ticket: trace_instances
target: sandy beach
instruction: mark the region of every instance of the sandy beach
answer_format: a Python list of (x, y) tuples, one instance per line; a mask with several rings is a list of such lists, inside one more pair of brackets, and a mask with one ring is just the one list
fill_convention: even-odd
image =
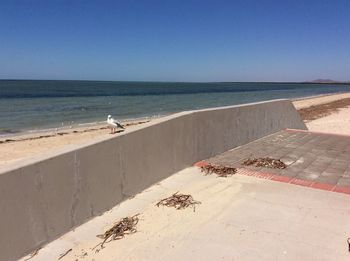
[(300, 99), (293, 101), (294, 106), (295, 106), (297, 110), (313, 106), (324, 104), (340, 100), (350, 98), (350, 93), (339, 93), (341, 94), (322, 95), (324, 96), (306, 98), (304, 99)]
[(346, 93), (342, 94), (338, 94), (319, 97), (295, 101), (293, 103), (298, 110), (307, 127), (310, 131), (332, 133), (344, 135), (350, 135), (350, 93)]
[[(57, 132), (29, 134), (7, 138), (0, 139), (0, 167), (8, 166), (19, 162), (22, 160), (27, 159), (50, 152), (57, 151), (72, 145), (80, 145), (88, 142), (102, 140), (111, 136), (107, 127), (102, 125), (85, 128), (73, 129)], [(310, 131), (334, 133), (348, 135), (350, 135), (350, 103), (350, 93), (336, 94), (310, 98), (294, 101), (293, 103), (300, 113), (307, 126)], [(127, 130), (149, 121), (141, 121), (125, 122)], [(112, 135), (119, 135), (117, 133)]]
[[(63, 131), (55, 132), (49, 132), (29, 134), (10, 137), (0, 139), (0, 168), (6, 165), (11, 165), (22, 160), (43, 154), (49, 151), (52, 152), (58, 151), (66, 147), (73, 145), (81, 145), (93, 141), (97, 141), (105, 139), (114, 135), (118, 135), (118, 132), (114, 134), (110, 134), (110, 131), (107, 125), (99, 125), (97, 126), (92, 126), (88, 128), (75, 128)], [(126, 122), (123, 124), (127, 129), (131, 129), (138, 125), (148, 122), (150, 120), (139, 120)]]

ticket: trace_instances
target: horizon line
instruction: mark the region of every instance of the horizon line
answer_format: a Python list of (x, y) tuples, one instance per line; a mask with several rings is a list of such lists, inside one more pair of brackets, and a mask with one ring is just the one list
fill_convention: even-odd
[(350, 84), (350, 81), (341, 81), (326, 79), (307, 80), (303, 81), (153, 81), (149, 80), (145, 81), (141, 80), (102, 80), (80, 79), (26, 79), (0, 78), (0, 81), (75, 81), (98, 82), (124, 82), (147, 83), (304, 83), (313, 84), (311, 83), (318, 84)]

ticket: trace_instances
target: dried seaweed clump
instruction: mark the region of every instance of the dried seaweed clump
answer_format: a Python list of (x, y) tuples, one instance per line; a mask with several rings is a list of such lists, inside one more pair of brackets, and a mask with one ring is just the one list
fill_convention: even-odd
[(248, 159), (243, 162), (243, 165), (250, 166), (252, 165), (256, 167), (264, 167), (278, 169), (284, 169), (288, 166), (280, 160), (267, 157), (265, 158), (258, 158)]
[(178, 192), (167, 198), (163, 199), (156, 204), (157, 207), (162, 206), (173, 207), (177, 209), (177, 210), (184, 209), (188, 207), (193, 207), (193, 211), (195, 211), (195, 205), (197, 204), (201, 204), (201, 202), (197, 201), (195, 201), (191, 195), (182, 194), (178, 194)]
[(206, 174), (213, 174), (213, 173), (220, 177), (227, 177), (233, 175), (237, 172), (237, 169), (233, 167), (230, 167), (222, 166), (207, 164), (209, 165), (203, 166), (201, 167), (201, 171), (205, 173)]
[(96, 236), (103, 239), (103, 242), (99, 244), (96, 247), (101, 244), (101, 248), (103, 248), (106, 241), (110, 239), (110, 241), (109, 242), (113, 240), (118, 240), (124, 238), (124, 236), (128, 234), (132, 234), (136, 232), (136, 226), (139, 220), (138, 215), (140, 214), (138, 214), (131, 217), (126, 217), (122, 219), (118, 222), (111, 228), (104, 233), (105, 234), (98, 235)]

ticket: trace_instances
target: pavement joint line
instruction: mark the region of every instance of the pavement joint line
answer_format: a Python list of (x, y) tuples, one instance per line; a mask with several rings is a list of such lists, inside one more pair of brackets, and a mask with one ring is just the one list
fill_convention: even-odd
[[(283, 176), (267, 172), (263, 172), (250, 170), (245, 168), (237, 168), (237, 174), (242, 175), (263, 179), (284, 183), (312, 188), (322, 190), (350, 195), (350, 186), (340, 186), (334, 185), (327, 183), (316, 182), (297, 178), (293, 177)], [(194, 164), (194, 166), (199, 167), (203, 167), (209, 165), (210, 163), (203, 161), (199, 161)]]
[(334, 133), (321, 132), (305, 130), (297, 129), (291, 129), (288, 128), (284, 129), (285, 131), (290, 132), (297, 132), (308, 133), (324, 135), (328, 135), (344, 137), (350, 137), (350, 135)]

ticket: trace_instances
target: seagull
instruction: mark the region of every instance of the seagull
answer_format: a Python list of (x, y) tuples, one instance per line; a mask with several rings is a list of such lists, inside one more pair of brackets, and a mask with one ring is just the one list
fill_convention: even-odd
[(111, 115), (108, 115), (107, 119), (107, 123), (111, 129), (111, 134), (115, 133), (116, 128), (120, 128), (124, 130), (125, 129), (123, 125), (117, 121), (113, 119)]

